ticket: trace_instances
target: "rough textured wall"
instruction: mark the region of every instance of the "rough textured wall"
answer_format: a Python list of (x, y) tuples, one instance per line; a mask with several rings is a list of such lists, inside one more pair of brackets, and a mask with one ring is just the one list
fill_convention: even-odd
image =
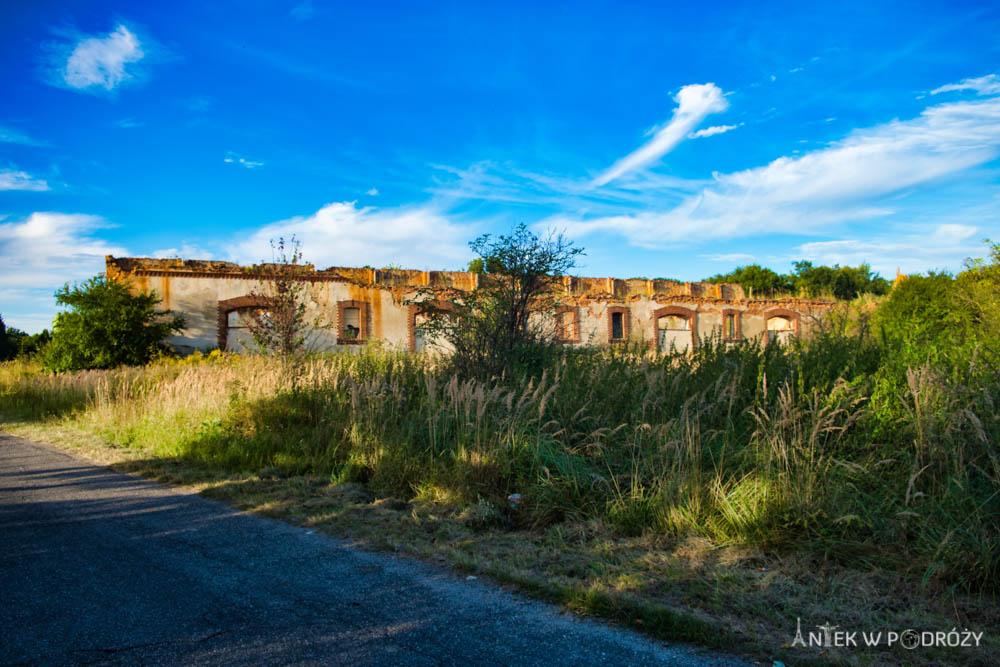
[[(830, 308), (830, 301), (797, 299), (748, 300), (740, 286), (654, 280), (575, 277), (566, 276), (557, 290), (557, 301), (564, 306), (578, 309), (579, 344), (608, 344), (611, 333), (611, 313), (618, 311), (625, 320), (626, 338), (656, 345), (659, 318), (668, 314), (692, 324), (692, 344), (705, 337), (722, 334), (727, 312), (738, 317), (738, 339), (766, 335), (770, 318), (774, 327), (789, 327), (795, 335), (809, 335), (811, 318)], [(443, 290), (469, 290), (478, 286), (478, 274), (464, 272), (393, 270), (335, 266), (321, 271), (308, 264), (300, 267), (302, 280), (308, 283), (307, 319), (318, 326), (309, 342), (314, 349), (350, 348), (364, 341), (343, 338), (344, 308), (354, 308), (362, 315), (365, 338), (382, 340), (390, 344), (413, 348), (419, 315), (405, 301), (427, 287)], [(129, 280), (139, 288), (159, 293), (164, 306), (186, 317), (187, 329), (167, 341), (182, 349), (207, 349), (232, 343), (229, 313), (251, 306), (246, 297), (260, 287), (256, 271), (267, 271), (271, 266), (241, 267), (232, 263), (195, 260), (132, 258), (107, 257), (107, 275)]]

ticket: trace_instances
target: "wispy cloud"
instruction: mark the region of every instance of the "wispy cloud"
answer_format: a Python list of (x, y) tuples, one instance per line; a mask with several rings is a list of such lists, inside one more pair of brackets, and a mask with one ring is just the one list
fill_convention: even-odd
[(1000, 98), (950, 103), (929, 107), (917, 118), (892, 122), (855, 132), (841, 141), (800, 156), (779, 158), (767, 165), (729, 174), (716, 174), (712, 183), (672, 207), (602, 216), (554, 215), (542, 223), (565, 228), (576, 236), (599, 232), (620, 234), (636, 246), (657, 247), (669, 242), (702, 238), (731, 238), (773, 233), (809, 233), (850, 221), (864, 220), (892, 214), (898, 202), (886, 201), (887, 196), (986, 163), (1000, 155)]
[(119, 119), (115, 124), (119, 127), (125, 129), (129, 129), (143, 126), (144, 122), (140, 121), (130, 118)]
[(141, 60), (145, 55), (139, 37), (123, 24), (119, 24), (112, 32), (103, 37), (85, 36), (76, 43), (61, 69), (62, 82), (72, 88), (80, 90), (98, 88), (109, 92), (135, 75), (127, 70), (127, 65)]
[(179, 248), (170, 248), (154, 250), (151, 256), (155, 258), (170, 258), (199, 259), (206, 260), (215, 258), (215, 254), (211, 251), (207, 250), (196, 244), (184, 242)]
[(28, 146), (44, 146), (48, 145), (46, 142), (35, 139), (17, 130), (8, 127), (0, 126), (0, 143), (5, 143), (18, 144)]
[(377, 196), (379, 193), (378, 189), (374, 187), (373, 187), (366, 191), (367, 196), (368, 195), (373, 196)]
[(744, 253), (727, 253), (723, 254), (702, 255), (707, 259), (717, 262), (723, 262), (727, 264), (744, 264), (754, 262), (756, 258), (755, 255)]
[(959, 82), (945, 85), (930, 91), (931, 95), (955, 91), (972, 90), (981, 95), (990, 95), (1000, 93), (1000, 78), (995, 74), (990, 74), (985, 76), (974, 78), (967, 78)]
[(943, 224), (923, 227), (909, 234), (888, 236), (877, 235), (869, 239), (845, 239), (804, 243), (796, 248), (796, 258), (804, 258), (818, 263), (829, 264), (856, 265), (867, 262), (876, 271), (887, 277), (894, 276), (897, 268), (904, 273), (921, 272), (930, 268), (941, 268), (954, 265), (956, 258), (976, 257), (986, 254), (976, 226), (957, 224)]
[(700, 138), (707, 137), (728, 132), (737, 128), (743, 125), (743, 123), (736, 125), (729, 125), (713, 126), (696, 131), (690, 134), (688, 138)]
[(482, 161), (464, 168), (435, 165), (438, 172), (437, 185), (430, 191), (443, 201), (473, 200), (549, 208), (553, 210), (586, 212), (595, 215), (618, 213), (624, 209), (635, 209), (662, 206), (667, 201), (679, 201), (684, 194), (697, 191), (710, 181), (703, 179), (695, 180), (657, 174), (644, 170), (627, 173), (612, 183), (600, 188), (594, 188), (591, 179), (536, 172), (517, 168), (513, 164)]
[(230, 164), (234, 164), (242, 166), (248, 169), (256, 169), (265, 166), (265, 162), (257, 160), (251, 160), (235, 153), (229, 152), (223, 159), (224, 162)]
[(12, 191), (16, 190), (25, 191), (47, 191), (51, 189), (45, 180), (35, 178), (26, 172), (7, 169), (0, 169), (0, 191)]
[(457, 268), (470, 258), (466, 243), (475, 230), (452, 221), (433, 205), (393, 208), (358, 207), (355, 202), (339, 202), (326, 205), (313, 214), (275, 222), (260, 228), (234, 246), (233, 259), (244, 263), (257, 262), (270, 256), (269, 240), (280, 237), (289, 238), (294, 234), (301, 242), (304, 259), (322, 268), (328, 266), (356, 266), (360, 261), (377, 266), (399, 264), (414, 268), (438, 269)]
[(711, 82), (706, 84), (692, 84), (682, 87), (674, 98), (677, 105), (670, 121), (655, 133), (652, 139), (636, 150), (618, 161), (594, 180), (594, 186), (602, 186), (620, 177), (628, 172), (644, 167), (659, 159), (687, 137), (696, 126), (709, 114), (724, 111), (729, 105), (720, 88)]

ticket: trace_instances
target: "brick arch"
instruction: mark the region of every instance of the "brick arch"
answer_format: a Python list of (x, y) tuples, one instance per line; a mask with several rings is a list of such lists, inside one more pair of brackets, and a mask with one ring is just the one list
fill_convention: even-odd
[(781, 317), (789, 320), (792, 325), (792, 331), (799, 336), (800, 315), (798, 312), (784, 308), (775, 308), (767, 311), (763, 314), (765, 326), (765, 331), (767, 331), (767, 324), (772, 318)]
[(228, 336), (228, 319), (229, 313), (238, 310), (249, 308), (264, 308), (268, 306), (268, 301), (264, 296), (250, 295), (246, 295), (218, 301), (217, 340), (219, 349), (224, 352), (227, 348)]
[(697, 321), (697, 310), (679, 306), (665, 306), (653, 311), (652, 316), (652, 337), (653, 345), (658, 348), (659, 344), (658, 322), (661, 317), (672, 315), (682, 317), (688, 320), (689, 328), (691, 332), (691, 348), (694, 349), (698, 344)]
[(451, 311), (455, 309), (452, 303), (436, 299), (432, 299), (421, 303), (409, 305), (407, 311), (407, 340), (409, 351), (416, 351), (416, 316), (426, 310), (425, 306), (432, 306), (440, 310), (447, 311)]

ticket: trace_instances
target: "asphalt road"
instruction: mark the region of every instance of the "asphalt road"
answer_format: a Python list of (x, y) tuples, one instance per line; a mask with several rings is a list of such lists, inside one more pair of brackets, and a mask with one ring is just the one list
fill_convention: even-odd
[(359, 550), (331, 537), (236, 511), (226, 505), (96, 465), (47, 446), (0, 434), (0, 663), (85, 664), (307, 664), (398, 665), (479, 664), (487, 665), (592, 664), (743, 665), (739, 660), (680, 646), (666, 646), (630, 632), (567, 616), (549, 605), (523, 599), (482, 581), (471, 581), (427, 564)]

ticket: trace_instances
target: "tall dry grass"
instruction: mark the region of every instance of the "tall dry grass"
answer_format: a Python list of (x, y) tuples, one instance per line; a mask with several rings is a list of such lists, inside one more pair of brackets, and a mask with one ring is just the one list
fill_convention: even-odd
[[(970, 589), (996, 591), (1000, 558), (1000, 411), (997, 407), (997, 372), (979, 358), (964, 369), (894, 368), (878, 342), (833, 332), (786, 348), (751, 344), (731, 348), (708, 340), (691, 356), (652, 356), (642, 348), (567, 350), (542, 369), (531, 369), (505, 381), (483, 382), (450, 376), (435, 357), (372, 349), (360, 354), (316, 356), (287, 361), (256, 357), (218, 356), (186, 363), (164, 362), (147, 367), (52, 376), (24, 363), (5, 364), (0, 372), (0, 416), (4, 421), (63, 420), (100, 434), (109, 442), (215, 469), (284, 474), (312, 473), (365, 484), (377, 493), (429, 499), (474, 511), (480, 525), (538, 526), (566, 520), (599, 520), (628, 535), (648, 531), (702, 536), (717, 542), (805, 552), (859, 566), (887, 568)], [(519, 493), (523, 502), (511, 510), (506, 497)]]

